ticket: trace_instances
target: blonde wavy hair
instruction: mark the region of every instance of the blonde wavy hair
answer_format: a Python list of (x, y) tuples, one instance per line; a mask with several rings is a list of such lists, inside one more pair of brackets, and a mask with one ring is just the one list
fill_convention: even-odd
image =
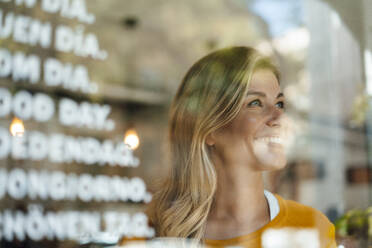
[(205, 143), (206, 138), (209, 134), (231, 122), (237, 115), (243, 104), (253, 72), (258, 69), (271, 69), (279, 80), (279, 74), (277, 69), (268, 58), (261, 55), (253, 48), (245, 47), (230, 47), (213, 52), (197, 61), (188, 71), (183, 80), (171, 105), (169, 125), (169, 136), (171, 160), (171, 171), (161, 188), (155, 194), (147, 212), (151, 223), (155, 228), (157, 236), (166, 237), (192, 238), (201, 241), (204, 235), (208, 215), (213, 203), (217, 182), (217, 177), (215, 169), (210, 157), (209, 147)]

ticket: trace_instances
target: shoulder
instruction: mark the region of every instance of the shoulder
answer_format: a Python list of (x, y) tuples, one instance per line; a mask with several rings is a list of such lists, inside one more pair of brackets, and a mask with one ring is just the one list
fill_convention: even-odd
[(287, 200), (282, 198), (283, 203), (285, 206), (287, 213), (287, 218), (294, 224), (313, 226), (328, 226), (332, 225), (332, 224), (324, 214), (320, 211), (312, 207), (301, 204), (292, 200)]
[[(299, 228), (312, 228), (318, 230), (320, 240), (322, 245), (321, 247), (334, 247), (335, 233), (335, 228), (333, 224), (329, 220), (322, 212), (312, 207), (304, 205), (300, 203), (291, 200), (287, 200), (280, 197), (281, 196), (276, 195), (279, 201), (281, 206), (285, 209), (285, 226)], [(330, 244), (324, 246), (322, 244)]]

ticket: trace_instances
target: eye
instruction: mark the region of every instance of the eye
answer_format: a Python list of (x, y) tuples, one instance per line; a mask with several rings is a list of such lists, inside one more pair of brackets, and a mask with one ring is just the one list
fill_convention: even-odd
[(262, 106), (262, 104), (260, 100), (259, 99), (255, 99), (257, 100), (254, 100), (247, 104), (249, 105), (246, 105), (250, 107), (253, 106)]
[(278, 106), (280, 108), (285, 109), (285, 105), (284, 101), (281, 101), (276, 104), (276, 106)]

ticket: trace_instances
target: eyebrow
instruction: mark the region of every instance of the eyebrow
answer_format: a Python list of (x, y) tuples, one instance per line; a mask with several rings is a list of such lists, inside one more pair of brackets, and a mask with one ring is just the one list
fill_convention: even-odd
[[(254, 91), (250, 91), (252, 92), (248, 92), (247, 95), (247, 96), (250, 95), (258, 95), (264, 97), (266, 97), (266, 94), (262, 92)], [(284, 97), (284, 95), (282, 92), (278, 94), (276, 98)]]

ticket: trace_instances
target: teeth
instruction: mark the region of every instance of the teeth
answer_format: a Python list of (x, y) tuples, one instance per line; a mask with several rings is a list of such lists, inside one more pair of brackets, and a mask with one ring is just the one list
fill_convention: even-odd
[(259, 141), (268, 142), (274, 143), (283, 144), (283, 140), (281, 138), (277, 137), (264, 137), (256, 139)]

